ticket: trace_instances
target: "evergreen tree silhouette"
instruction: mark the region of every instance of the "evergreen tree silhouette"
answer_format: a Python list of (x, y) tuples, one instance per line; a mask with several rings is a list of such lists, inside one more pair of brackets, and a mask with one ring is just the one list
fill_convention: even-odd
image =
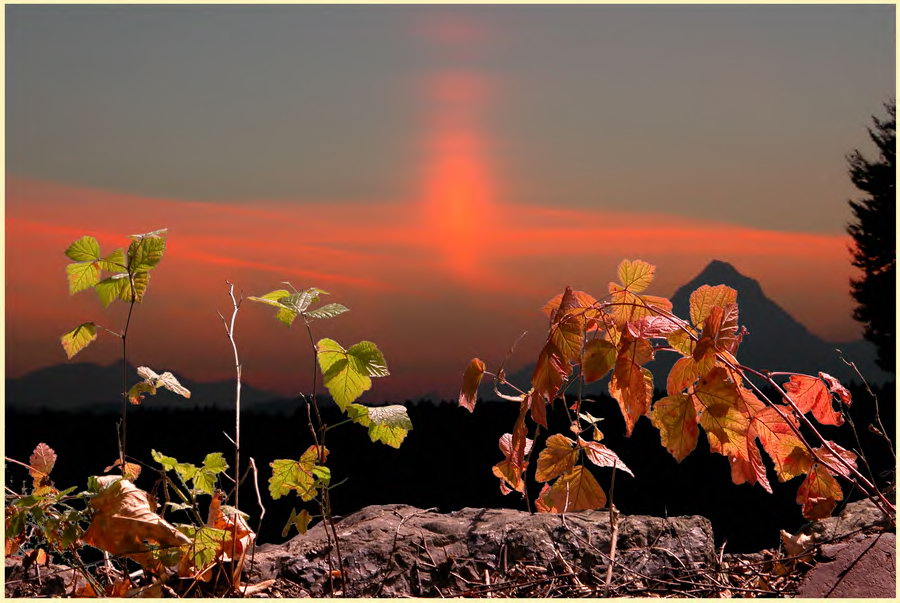
[(851, 181), (863, 194), (862, 198), (848, 201), (857, 220), (847, 226), (847, 231), (854, 239), (855, 247), (852, 251), (852, 264), (863, 271), (862, 279), (851, 279), (851, 294), (857, 303), (853, 317), (865, 326), (864, 337), (877, 346), (879, 367), (889, 372), (895, 372), (896, 279), (895, 272), (896, 246), (895, 147), (895, 101), (884, 104), (889, 117), (883, 121), (873, 116), (874, 127), (868, 129), (870, 137), (879, 151), (877, 159), (870, 161), (857, 149), (847, 156)]

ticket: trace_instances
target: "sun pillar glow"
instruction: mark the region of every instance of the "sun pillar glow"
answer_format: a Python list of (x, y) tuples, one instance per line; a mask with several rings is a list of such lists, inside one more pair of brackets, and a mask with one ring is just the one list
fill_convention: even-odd
[(423, 214), (424, 228), (433, 238), (434, 247), (447, 271), (459, 279), (470, 282), (488, 278), (483, 262), (484, 243), (490, 235), (490, 225), (495, 216), (496, 187), (488, 161), (488, 145), (481, 122), (490, 90), (488, 79), (476, 72), (457, 70), (439, 71), (425, 80), (424, 92), (428, 105), (425, 153), (426, 157), (423, 181)]

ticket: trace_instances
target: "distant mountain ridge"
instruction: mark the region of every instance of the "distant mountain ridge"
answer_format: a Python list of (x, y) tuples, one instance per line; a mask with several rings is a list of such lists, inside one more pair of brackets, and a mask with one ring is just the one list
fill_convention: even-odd
[[(696, 277), (676, 290), (671, 299), (675, 315), (686, 319), (689, 315), (690, 294), (702, 285), (726, 285), (736, 290), (739, 313), (738, 324), (747, 327), (748, 332), (737, 352), (738, 359), (745, 365), (756, 369), (814, 374), (825, 372), (847, 383), (860, 381), (854, 370), (842, 362), (836, 350), (840, 349), (845, 359), (854, 362), (867, 381), (873, 384), (881, 384), (894, 378), (875, 364), (876, 350), (872, 344), (864, 340), (836, 343), (826, 341), (810, 332), (806, 327), (767, 296), (757, 281), (740, 273), (729, 263), (713, 259)], [(668, 373), (678, 356), (671, 353), (659, 353), (655, 359), (645, 366), (653, 373), (655, 388), (664, 390)], [(532, 364), (510, 376), (510, 381), (520, 386), (529, 383), (534, 365)], [(585, 394), (607, 393), (608, 377), (585, 387)], [(488, 394), (485, 399), (492, 399), (493, 395)]]
[[(122, 369), (120, 364), (115, 363), (105, 366), (89, 363), (64, 363), (38, 369), (18, 378), (6, 380), (6, 406), (21, 410), (87, 410), (106, 411), (121, 406)], [(144, 404), (159, 408), (186, 408), (197, 407), (232, 408), (234, 403), (234, 381), (199, 382), (176, 375), (181, 383), (191, 391), (191, 399), (185, 399), (165, 390), (159, 390), (155, 396), (146, 396)], [(242, 382), (242, 406), (250, 410), (274, 410), (282, 396)], [(132, 366), (128, 370), (130, 385), (140, 380)]]

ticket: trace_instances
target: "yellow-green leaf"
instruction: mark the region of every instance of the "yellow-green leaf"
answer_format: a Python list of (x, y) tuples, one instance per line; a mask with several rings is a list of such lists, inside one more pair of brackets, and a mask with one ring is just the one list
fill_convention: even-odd
[[(277, 499), (294, 489), (303, 501), (312, 500), (317, 494), (319, 488), (327, 486), (330, 481), (330, 470), (323, 465), (319, 464), (319, 448), (315, 445), (309, 447), (301, 456), (299, 460), (283, 459), (274, 460), (269, 464), (272, 468), (272, 475), (269, 479), (269, 492), (273, 499)], [(327, 458), (328, 450), (322, 449), (323, 459)]]
[(76, 327), (72, 330), (62, 335), (60, 339), (69, 360), (91, 343), (97, 338), (96, 328), (94, 322), (86, 322)]
[(693, 324), (698, 327), (702, 326), (712, 310), (713, 307), (720, 307), (724, 309), (728, 305), (736, 303), (737, 295), (737, 291), (725, 285), (719, 285), (715, 286), (703, 285), (693, 292), (690, 297), (690, 317)]
[(71, 244), (65, 251), (65, 255), (75, 262), (92, 262), (100, 259), (100, 249), (99, 244), (95, 238), (91, 236), (84, 236)]
[(618, 265), (617, 274), (622, 287), (636, 293), (645, 290), (651, 283), (654, 277), (655, 271), (655, 266), (641, 260), (629, 260), (625, 259)]
[(87, 262), (73, 263), (66, 265), (66, 271), (70, 294), (74, 294), (81, 291), (95, 286), (100, 280), (100, 267), (96, 261)]
[(368, 428), (368, 433), (372, 442), (380, 442), (395, 448), (399, 448), (408, 433), (413, 427), (405, 407), (401, 405), (391, 405), (375, 407), (369, 407), (358, 404), (350, 404), (347, 409), (347, 415), (351, 420)]
[(298, 514), (294, 508), (292, 510), (288, 520), (281, 533), (282, 539), (289, 535), (291, 527), (295, 527), (300, 534), (305, 534), (312, 519), (311, 515), (304, 509)]

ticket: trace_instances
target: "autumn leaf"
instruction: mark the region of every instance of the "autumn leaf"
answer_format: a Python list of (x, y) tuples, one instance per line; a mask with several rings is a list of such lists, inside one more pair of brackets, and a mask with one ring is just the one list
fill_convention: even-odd
[(691, 397), (699, 411), (699, 422), (706, 431), (711, 450), (724, 455), (747, 459), (746, 443), (750, 421), (749, 416), (741, 412), (742, 400), (736, 384), (727, 378), (725, 370), (718, 366), (698, 384)]
[(809, 470), (812, 460), (806, 447), (796, 434), (784, 417), (788, 417), (796, 427), (796, 422), (789, 407), (783, 406), (777, 408), (769, 406), (754, 414), (751, 424), (751, 436), (757, 436), (764, 449), (773, 462), (778, 479), (783, 482), (805, 473)]
[[(128, 480), (134, 482), (141, 473), (141, 466), (135, 463), (127, 462), (126, 460), (122, 474), (123, 477)], [(114, 463), (104, 469), (104, 473), (108, 473), (114, 469), (123, 465), (121, 459), (116, 459)]]
[(581, 356), (584, 339), (584, 317), (579, 305), (571, 289), (567, 287), (560, 302), (559, 306), (553, 316), (550, 331), (549, 340), (554, 343), (562, 358), (562, 362), (566, 364), (578, 361)]
[(605, 376), (614, 366), (617, 355), (617, 348), (609, 341), (599, 338), (589, 340), (585, 345), (581, 363), (582, 376), (587, 384), (598, 380)]
[(821, 519), (830, 516), (837, 502), (843, 498), (843, 493), (836, 479), (820, 463), (814, 463), (805, 479), (799, 488), (796, 500), (798, 504), (802, 504), (802, 515), (809, 520)]
[[(583, 320), (583, 328), (588, 329), (597, 327), (602, 319), (602, 313), (596, 307), (598, 303), (594, 297), (583, 291), (566, 289), (571, 291), (570, 307), (581, 309), (575, 315), (579, 320)], [(548, 301), (542, 309), (542, 311), (548, 318), (553, 319), (559, 309), (566, 292), (556, 295)]]
[(650, 416), (652, 424), (659, 430), (662, 444), (672, 455), (679, 462), (695, 449), (699, 433), (695, 408), (693, 403), (687, 395), (678, 394), (669, 396), (656, 401)]
[(606, 446), (597, 441), (586, 441), (579, 437), (578, 442), (579, 447), (584, 451), (586, 458), (594, 464), (601, 467), (614, 467), (619, 470), (623, 471), (634, 477), (633, 473), (627, 465), (620, 459), (616, 453)]
[[(564, 360), (563, 356), (554, 343), (548, 340), (541, 352), (531, 378), (531, 382), (534, 389), (534, 397), (550, 403), (557, 397), (558, 392), (565, 380), (572, 373), (571, 365)], [(546, 421), (540, 423), (546, 427)]]
[(96, 325), (92, 322), (86, 322), (76, 327), (72, 330), (62, 335), (60, 340), (69, 360), (73, 357), (97, 338)]
[(222, 504), (225, 494), (220, 490), (216, 490), (212, 497), (208, 512), (207, 527), (223, 530), (229, 534), (229, 543), (234, 541), (234, 546), (227, 546), (217, 552), (217, 557), (225, 561), (241, 558), (245, 551), (249, 550), (255, 540), (256, 534), (250, 528), (243, 513), (234, 508)]
[(839, 426), (843, 424), (843, 417), (833, 409), (831, 395), (824, 382), (817, 378), (804, 375), (792, 375), (789, 381), (783, 384), (783, 389), (802, 413), (811, 412), (820, 424)]
[(463, 385), (460, 393), (458, 402), (460, 406), (465, 408), (473, 413), (476, 402), (477, 390), (486, 368), (484, 362), (478, 358), (473, 358), (465, 370), (463, 378)]
[(541, 451), (537, 461), (537, 466), (535, 477), (537, 481), (547, 482), (571, 470), (578, 455), (578, 449), (573, 441), (569, 438), (560, 434), (555, 434), (547, 437), (545, 449)]
[(715, 359), (714, 355), (708, 354), (702, 358), (699, 362), (692, 357), (687, 357), (679, 358), (674, 364), (667, 377), (667, 392), (670, 396), (680, 394), (686, 389), (690, 387), (699, 379), (709, 373), (715, 365)]
[(29, 474), (32, 476), (35, 488), (49, 484), (49, 475), (53, 468), (57, 459), (56, 452), (45, 443), (39, 443), (32, 453), (29, 459)]
[(725, 285), (719, 285), (715, 286), (703, 285), (697, 289), (691, 294), (689, 302), (689, 313), (692, 324), (699, 327), (704, 323), (714, 307), (724, 308), (732, 304), (736, 304), (737, 298), (737, 291)]
[(834, 377), (824, 372), (818, 372), (818, 376), (826, 382), (831, 393), (836, 395), (843, 404), (849, 407), (852, 403), (851, 393)]
[(191, 544), (191, 540), (155, 513), (156, 505), (149, 494), (138, 488), (131, 482), (116, 476), (101, 476), (96, 479), (102, 490), (89, 501), (94, 514), (91, 524), (83, 537), (85, 543), (110, 553), (130, 558), (145, 568), (152, 569), (159, 563), (154, 554), (154, 544), (160, 547), (179, 547)]
[(137, 367), (137, 374), (155, 389), (164, 388), (186, 398), (190, 398), (191, 394), (189, 390), (181, 385), (175, 376), (169, 371), (158, 374), (148, 367)]
[(621, 261), (617, 269), (617, 275), (622, 287), (636, 293), (643, 291), (650, 285), (654, 277), (655, 271), (655, 266), (641, 260), (630, 260), (626, 259)]
[[(834, 452), (829, 451), (825, 446), (814, 449), (817, 458), (832, 472), (848, 479), (852, 479), (853, 473), (849, 467), (856, 468), (857, 466), (856, 460), (857, 456), (854, 452), (845, 449), (833, 442), (828, 441), (828, 444)], [(840, 458), (845, 462), (843, 464), (839, 459)]]
[(89, 262), (79, 262), (66, 265), (66, 273), (69, 286), (69, 293), (74, 294), (94, 286), (100, 281), (100, 267), (98, 261), (91, 261)]
[(552, 513), (563, 513), (604, 508), (606, 504), (606, 496), (599, 484), (590, 472), (583, 466), (579, 465), (560, 477), (552, 485), (545, 485), (536, 501), (536, 507), (539, 512)]
[(613, 374), (608, 387), (610, 394), (618, 403), (626, 423), (626, 435), (630, 436), (635, 424), (639, 418), (649, 412), (653, 393), (653, 384), (652, 375), (649, 370), (640, 366), (653, 358), (652, 346), (645, 340), (635, 340), (628, 335), (624, 335), (620, 344)]
[(525, 483), (522, 474), (527, 466), (526, 456), (534, 443), (527, 436), (527, 428), (525, 422), (525, 418), (529, 409), (531, 396), (520, 402), (520, 410), (511, 434), (504, 434), (499, 441), (499, 447), (505, 458), (491, 469), (494, 475), (500, 479), (500, 490), (504, 495), (514, 491), (524, 492)]

